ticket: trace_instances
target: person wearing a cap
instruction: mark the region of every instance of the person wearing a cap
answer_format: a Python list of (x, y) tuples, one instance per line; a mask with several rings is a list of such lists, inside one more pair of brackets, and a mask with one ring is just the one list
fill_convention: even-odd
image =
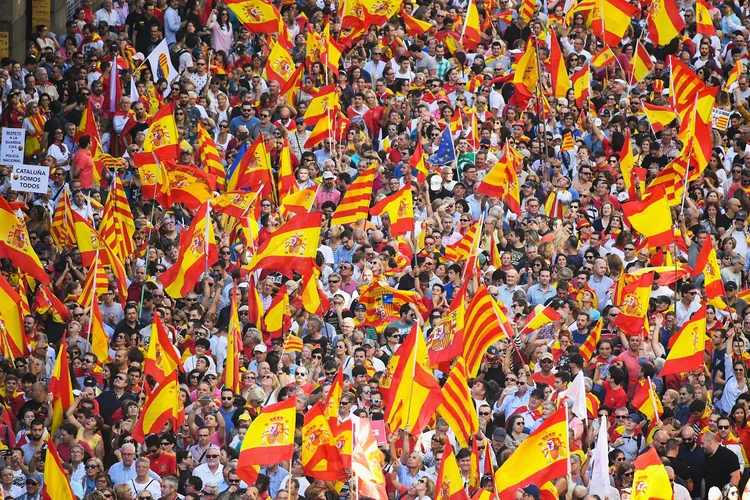
[(336, 178), (333, 172), (329, 171), (325, 171), (322, 175), (322, 182), (317, 191), (313, 205), (314, 209), (320, 211), (324, 202), (330, 201), (335, 204), (338, 205), (341, 199), (341, 193), (335, 186), (335, 180)]
[(266, 361), (267, 354), (268, 348), (266, 344), (261, 342), (255, 346), (253, 350), (253, 360), (249, 364), (247, 369), (251, 371), (257, 375), (258, 371), (259, 364)]

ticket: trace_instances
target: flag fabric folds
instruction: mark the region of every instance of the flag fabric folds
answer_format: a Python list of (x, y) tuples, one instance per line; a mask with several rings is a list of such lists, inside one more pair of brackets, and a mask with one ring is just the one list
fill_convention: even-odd
[(568, 442), (568, 426), (565, 407), (561, 407), (549, 417), (527, 438), (495, 473), (495, 484), (500, 500), (513, 500), (518, 489), (529, 484), (542, 484), (549, 480), (566, 475), (568, 466), (570, 452)]
[(0, 197), (0, 257), (8, 258), (14, 266), (21, 268), (28, 275), (45, 284), (50, 284), (49, 278), (31, 244), (23, 214), (19, 216), (10, 206), (4, 197)]
[(224, 2), (228, 8), (234, 12), (240, 22), (252, 33), (261, 33), (270, 34), (278, 31), (278, 20), (281, 19), (281, 15), (275, 6), (262, 0), (228, 0)]
[(397, 192), (385, 198), (370, 208), (370, 214), (374, 216), (381, 216), (388, 213), (390, 224), (390, 235), (393, 236), (403, 235), (410, 231), (414, 231), (414, 207), (411, 186), (407, 184)]
[(539, 304), (532, 311), (528, 318), (526, 324), (521, 332), (522, 335), (528, 335), (536, 331), (545, 325), (555, 321), (559, 321), (561, 318), (560, 314), (551, 307)]
[(721, 274), (721, 269), (718, 263), (716, 253), (712, 245), (707, 244), (702, 247), (695, 263), (695, 266), (691, 274), (692, 278), (702, 273), (704, 274), (704, 286), (707, 300), (713, 299), (717, 297), (724, 297), (726, 294)]
[(25, 357), (28, 353), (28, 344), (24, 330), (24, 317), (21, 310), (21, 305), (22, 299), (13, 287), (9, 283), (4, 276), (0, 275), (0, 330), (4, 330), (6, 341), (6, 346), (9, 357), (16, 358)]
[(50, 433), (46, 440), (46, 459), (44, 462), (44, 479), (42, 497), (45, 500), (76, 500), (77, 496), (73, 492), (67, 475), (62, 465), (62, 461)]
[(638, 8), (625, 0), (604, 0), (600, 2), (601, 8), (597, 5), (593, 7), (593, 11), (592, 28), (595, 34), (603, 41), (605, 45), (616, 46), (620, 43)]
[(322, 212), (298, 215), (283, 224), (273, 232), (270, 238), (263, 243), (247, 266), (248, 271), (252, 271), (259, 268), (270, 269), (295, 269), (301, 272), (314, 264), (321, 228)]
[(159, 314), (155, 314), (152, 323), (148, 349), (146, 353), (144, 365), (144, 374), (149, 375), (158, 381), (163, 379), (173, 372), (182, 372), (183, 370), (179, 355), (169, 337)]
[(484, 353), (489, 346), (503, 338), (512, 338), (512, 329), (507, 319), (483, 284), (481, 285), (468, 305), (465, 316), (464, 339), (464, 351), (463, 355), (466, 361), (466, 365), (469, 377), (475, 377), (479, 370)]
[(252, 422), (247, 431), (240, 450), (236, 473), (248, 484), (253, 484), (257, 475), (258, 466), (271, 463), (278, 463), (291, 460), (294, 449), (294, 433), (296, 417), (296, 398), (290, 398), (285, 401), (266, 406), (263, 410)]
[(647, 451), (636, 458), (633, 462), (635, 470), (633, 481), (631, 500), (670, 500), (674, 498), (672, 486), (665, 467), (659, 455), (654, 447), (649, 447)]
[(352, 455), (352, 462), (351, 466), (358, 483), (358, 492), (360, 496), (381, 500), (387, 499), (385, 478), (381, 467), (382, 453), (379, 449), (377, 441), (373, 433), (370, 420), (361, 418), (355, 432), (356, 437)]
[(426, 310), (419, 299), (415, 292), (404, 291), (392, 288), (383, 283), (375, 281), (360, 292), (359, 303), (364, 304), (367, 308), (363, 325), (375, 327), (378, 332), (382, 331), (387, 323), (399, 318), (399, 310), (402, 305), (408, 303), (414, 303), (420, 311), (426, 314)]
[(631, 226), (648, 239), (650, 246), (666, 246), (671, 244), (674, 239), (671, 211), (662, 186), (658, 186), (648, 197), (641, 201), (631, 201), (622, 205), (622, 210)]
[(331, 220), (331, 224), (338, 224), (343, 225), (355, 223), (360, 219), (366, 219), (372, 195), (372, 187), (378, 163), (374, 162), (359, 176), (352, 183), (346, 193), (342, 198)]
[(704, 358), (706, 327), (706, 307), (704, 304), (691, 318), (683, 323), (682, 327), (679, 331), (671, 347), (666, 360), (660, 374), (679, 374), (692, 371), (702, 367), (704, 363)]
[(306, 412), (302, 432), (302, 443), (301, 458), (305, 475), (317, 479), (334, 481), (345, 477), (343, 468), (332, 432), (323, 410), (322, 403), (318, 402)]
[(164, 379), (160, 382), (147, 398), (136, 424), (133, 430), (132, 435), (137, 441), (142, 442), (148, 435), (161, 432), (164, 425), (171, 420), (174, 429), (178, 428), (180, 424), (178, 413), (180, 390), (177, 379), (177, 372), (173, 371)]
[(167, 105), (162, 108), (152, 117), (151, 122), (147, 131), (144, 143), (144, 151), (149, 152), (153, 151), (161, 147), (178, 144), (179, 138), (176, 123), (174, 117), (174, 112), (173, 105), (170, 101)]
[(64, 334), (59, 351), (53, 370), (49, 386), (49, 392), (53, 394), (52, 407), (52, 421), (50, 429), (52, 436), (63, 422), (65, 417), (65, 411), (72, 406), (74, 401), (71, 375), (68, 360), (66, 337)]
[(460, 447), (469, 447), (469, 438), (479, 430), (478, 416), (469, 390), (469, 376), (463, 356), (459, 356), (451, 369), (447, 380), (441, 389), (443, 401), (437, 410), (453, 431)]
[(649, 121), (654, 132), (657, 133), (661, 131), (664, 127), (675, 121), (676, 117), (675, 111), (669, 106), (658, 106), (646, 102), (642, 102), (642, 108), (646, 116)]
[(653, 271), (639, 276), (633, 281), (624, 287), (621, 303), (614, 303), (620, 310), (617, 316), (614, 320), (613, 324), (619, 327), (621, 331), (627, 335), (640, 335), (643, 331), (649, 304), (651, 286), (653, 279)]
[(655, 46), (666, 46), (675, 38), (679, 37), (681, 32), (685, 27), (685, 22), (681, 15), (680, 10), (674, 0), (653, 0), (650, 4), (648, 20), (648, 36), (653, 42)]
[(180, 250), (177, 262), (158, 277), (164, 287), (165, 291), (173, 298), (184, 297), (189, 291), (193, 290), (200, 276), (207, 271), (208, 267), (218, 260), (218, 251), (214, 235), (213, 227), (210, 216), (209, 202), (202, 205), (198, 210), (188, 230), (181, 238)]
[(464, 486), (464, 480), (449, 440), (446, 440), (445, 446), (443, 452), (443, 458), (438, 469), (438, 475), (436, 484), (436, 488), (439, 487), (441, 491), (439, 498), (450, 500), (468, 500), (468, 494)]

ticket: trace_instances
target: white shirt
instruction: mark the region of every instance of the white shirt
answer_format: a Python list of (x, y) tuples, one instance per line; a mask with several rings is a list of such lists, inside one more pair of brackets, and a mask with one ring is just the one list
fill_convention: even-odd
[(103, 21), (107, 23), (109, 27), (110, 26), (121, 26), (123, 22), (120, 17), (116, 10), (112, 9), (109, 13), (103, 8), (96, 11), (95, 18), (95, 24), (99, 25), (98, 24)]
[[(198, 477), (202, 480), (204, 485), (211, 483), (216, 485), (220, 484), (223, 480), (223, 470), (224, 466), (220, 464), (217, 469), (216, 474), (211, 472), (207, 463), (200, 465), (194, 469), (192, 475)], [(218, 454), (218, 450), (213, 450), (216, 451)]]

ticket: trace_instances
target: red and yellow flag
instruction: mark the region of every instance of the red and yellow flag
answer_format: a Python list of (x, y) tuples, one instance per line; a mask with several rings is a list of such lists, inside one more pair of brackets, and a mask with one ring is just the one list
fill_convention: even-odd
[(361, 4), (364, 18), (364, 26), (376, 26), (381, 27), (392, 17), (398, 13), (401, 8), (402, 0), (397, 0), (385, 2), (381, 0), (361, 0)]
[(399, 310), (402, 305), (408, 303), (414, 303), (420, 312), (426, 314), (426, 309), (415, 293), (407, 291), (395, 289), (375, 281), (373, 283), (360, 292), (359, 303), (364, 304), (367, 308), (363, 325), (375, 327), (379, 332), (384, 329), (386, 324), (399, 318)]
[(479, 370), (485, 351), (493, 344), (503, 338), (512, 338), (512, 329), (505, 315), (491, 296), (484, 285), (480, 284), (479, 288), (468, 305), (465, 316), (464, 339), (464, 348), (463, 355), (465, 359), (469, 377), (475, 377)]
[(591, 60), (591, 65), (597, 68), (601, 68), (605, 67), (611, 63), (616, 61), (616, 57), (610, 47), (605, 45), (602, 49), (593, 56)]
[(372, 196), (372, 188), (376, 170), (378, 165), (377, 162), (373, 162), (350, 186), (346, 193), (341, 200), (331, 220), (331, 225), (339, 224), (344, 225), (356, 223), (358, 220), (367, 218), (369, 206)]
[[(436, 497), (445, 500), (468, 500), (468, 495), (464, 485), (464, 480), (451, 445), (447, 439), (443, 452), (443, 458), (439, 467), (436, 488), (440, 488), (440, 492), (436, 491)], [(472, 412), (476, 413), (473, 409), (473, 401), (472, 404)]]
[(219, 188), (224, 189), (226, 185), (226, 172), (219, 155), (216, 143), (200, 121), (198, 121), (198, 145), (201, 163), (204, 170), (216, 178), (216, 183)]
[(317, 186), (312, 186), (296, 192), (291, 192), (283, 198), (279, 210), (280, 214), (283, 219), (287, 219), (292, 213), (297, 215), (310, 212), (312, 208), (317, 192)]
[(556, 35), (554, 31), (550, 29), (550, 69), (552, 88), (552, 94), (557, 97), (565, 97), (568, 91), (572, 86), (566, 66), (565, 58), (564, 58)]
[(650, 60), (650, 55), (640, 41), (638, 41), (636, 47), (635, 53), (628, 69), (630, 74), (630, 81), (631, 85), (634, 85), (645, 78), (650, 73), (654, 66), (654, 63)]
[(2, 196), (0, 199), (0, 256), (9, 259), (13, 265), (23, 270), (25, 274), (45, 284), (50, 284), (49, 278), (31, 244), (23, 215), (19, 216)]
[(409, 163), (412, 168), (417, 170), (417, 178), (418, 182), (424, 182), (426, 179), (426, 177), (429, 172), (425, 164), (425, 156), (423, 150), (422, 145), (420, 140), (418, 140), (414, 152), (411, 157)]
[(459, 447), (468, 447), (470, 437), (478, 431), (479, 427), (478, 418), (469, 389), (469, 376), (463, 356), (459, 356), (449, 372), (449, 377), (441, 389), (443, 400), (438, 409), (439, 414), (448, 424), (455, 434)]
[(73, 405), (74, 399), (72, 391), (72, 385), (68, 360), (66, 337), (64, 334), (58, 354), (53, 370), (48, 391), (53, 394), (52, 407), (52, 413), (51, 434), (53, 435), (62, 423), (65, 417), (65, 411)]
[(91, 316), (89, 324), (89, 338), (91, 345), (91, 352), (97, 356), (98, 364), (102, 365), (107, 362), (109, 355), (109, 339), (104, 329), (102, 316), (97, 300), (93, 300), (91, 306)]
[(297, 189), (296, 179), (294, 174), (292, 162), (291, 150), (287, 135), (283, 139), (283, 145), (279, 155), (278, 166), (278, 192), (280, 200)]
[(388, 213), (390, 224), (390, 236), (396, 236), (403, 235), (410, 231), (414, 231), (414, 211), (412, 191), (410, 185), (406, 185), (395, 193), (388, 196), (369, 209), (372, 216), (381, 216)]
[(650, 420), (654, 420), (661, 416), (663, 412), (662, 404), (656, 393), (651, 379), (649, 377), (644, 381), (639, 381), (631, 403), (634, 408), (645, 415)]
[(335, 481), (345, 478), (344, 470), (329, 422), (325, 416), (322, 403), (318, 401), (305, 415), (302, 433), (302, 442), (301, 459), (305, 475), (326, 481)]
[(201, 205), (212, 199), (216, 181), (215, 176), (195, 167), (180, 165), (172, 161), (166, 161), (165, 165), (167, 169), (167, 175), (170, 183), (171, 199), (172, 203), (181, 203), (191, 210), (195, 210)]
[[(168, 207), (172, 207), (170, 183), (166, 168), (159, 162), (163, 161), (159, 156), (158, 151), (153, 153), (138, 152), (133, 155), (133, 159), (138, 171), (141, 182), (143, 198), (147, 200), (156, 200), (161, 206)], [(175, 155), (173, 158), (180, 155), (176, 147), (169, 147), (166, 149), (172, 149)]]
[(144, 365), (144, 374), (152, 376), (155, 380), (159, 381), (166, 377), (171, 373), (184, 372), (179, 355), (169, 337), (159, 314), (154, 314), (149, 345), (146, 355)]
[(480, 26), (478, 9), (475, 0), (469, 0), (469, 3), (467, 7), (461, 39), (465, 47), (472, 49), (476, 47), (481, 40), (481, 28)]
[(583, 100), (591, 96), (590, 69), (590, 64), (586, 63), (583, 67), (571, 75), (571, 80), (576, 102), (579, 107), (583, 107)]
[(649, 446), (648, 451), (638, 456), (633, 462), (633, 465), (636, 469), (633, 480), (631, 500), (672, 500), (674, 497), (671, 483), (665, 467), (655, 448)]
[(266, 65), (266, 73), (268, 78), (277, 81), (282, 87), (287, 85), (293, 79), (296, 65), (289, 51), (284, 47), (282, 43), (274, 43), (268, 58)]
[(165, 272), (161, 274), (159, 278), (166, 292), (173, 298), (183, 297), (194, 288), (200, 276), (214, 263), (218, 260), (218, 252), (213, 227), (210, 216), (210, 202), (202, 205), (197, 211), (190, 227), (180, 240), (181, 242), (179, 255), (177, 261)]
[(313, 126), (322, 118), (335, 111), (334, 110), (340, 107), (338, 94), (333, 85), (329, 85), (320, 88), (319, 92), (311, 100), (304, 116), (306, 126)]
[(410, 430), (416, 434), (422, 432), (441, 402), (441, 394), (440, 387), (429, 366), (428, 355), (423, 335), (419, 327), (416, 323), (396, 354), (389, 361), (387, 370), (381, 381), (381, 391), (386, 404), (386, 420), (391, 430), (405, 429), (408, 424)]
[(715, 35), (716, 31), (706, 0), (696, 0), (694, 7), (695, 9), (696, 32), (701, 34), (710, 36)]
[(600, 318), (591, 330), (588, 336), (584, 342), (579, 348), (579, 352), (584, 359), (585, 363), (590, 362), (596, 351), (598, 343), (601, 339), (603, 323), (602, 319)]
[(178, 428), (181, 423), (178, 413), (180, 405), (180, 390), (177, 378), (177, 372), (173, 371), (166, 376), (148, 396), (132, 433), (133, 437), (139, 442), (143, 442), (148, 435), (162, 432), (164, 425), (171, 420), (173, 429)]
[(653, 0), (650, 4), (648, 19), (648, 36), (653, 42), (655, 46), (666, 46), (675, 38), (679, 37), (681, 32), (685, 27), (685, 22), (681, 15), (680, 10), (674, 0)]
[(114, 252), (116, 256), (122, 260), (133, 254), (135, 247), (133, 236), (135, 232), (135, 226), (132, 212), (121, 180), (115, 175), (112, 182), (102, 217), (100, 228), (100, 233), (105, 242)]
[(47, 451), (44, 466), (44, 483), (42, 493), (42, 500), (76, 500), (76, 496), (73, 492), (69, 481), (65, 471), (62, 466), (62, 461), (52, 439), (51, 433), (46, 440)]
[(227, 0), (225, 3), (229, 9), (233, 11), (241, 23), (252, 33), (261, 33), (270, 34), (278, 31), (278, 20), (281, 19), (281, 15), (275, 6), (262, 0)]
[(643, 331), (648, 310), (651, 288), (653, 277), (653, 271), (642, 275), (637, 276), (635, 280), (624, 287), (622, 301), (614, 304), (621, 310), (613, 322), (625, 335), (640, 335)]
[(533, 0), (522, 0), (521, 4), (518, 10), (518, 16), (522, 19), (526, 25), (531, 21), (536, 7), (536, 2)]
[(522, 335), (528, 335), (536, 331), (546, 325), (554, 321), (558, 321), (562, 318), (559, 313), (549, 306), (545, 306), (540, 304), (535, 307), (527, 318), (527, 322), (522, 331), (521, 332)]
[(36, 290), (32, 312), (39, 315), (50, 315), (53, 321), (57, 323), (66, 323), (70, 318), (70, 312), (60, 300), (53, 293), (47, 285), (39, 285)]
[(234, 394), (239, 394), (241, 389), (240, 366), (239, 353), (242, 346), (242, 326), (238, 317), (237, 308), (236, 287), (232, 299), (229, 322), (227, 334), (227, 355), (224, 369), (222, 375), (224, 386), (230, 388)]
[(267, 406), (253, 421), (247, 431), (240, 450), (236, 473), (248, 484), (254, 484), (258, 471), (258, 466), (271, 463), (279, 463), (291, 460), (294, 450), (294, 444), (296, 413), (296, 398), (290, 398), (285, 401)]
[(654, 131), (656, 133), (660, 132), (665, 126), (676, 120), (676, 112), (669, 106), (658, 106), (646, 102), (642, 102), (642, 108)]
[(146, 138), (144, 142), (144, 152), (150, 152), (162, 147), (170, 145), (177, 145), (179, 142), (177, 127), (174, 117), (174, 111), (172, 102), (170, 102), (158, 111), (152, 118), (148, 129), (146, 133)]
[(706, 294), (706, 298), (710, 300), (717, 297), (722, 297), (726, 296), (722, 278), (720, 273), (721, 269), (718, 262), (715, 250), (711, 244), (705, 244), (702, 248), (696, 260), (695, 266), (691, 274), (692, 278), (702, 273), (704, 274), (704, 286)]
[(495, 484), (500, 500), (514, 500), (518, 489), (529, 484), (543, 484), (551, 479), (566, 476), (570, 452), (568, 442), (568, 424), (566, 418), (566, 409), (561, 407), (527, 438), (495, 473)]
[(264, 340), (278, 338), (282, 337), (292, 326), (291, 319), (291, 312), (289, 306), (290, 302), (286, 288), (282, 287), (276, 295), (264, 316), (263, 325)]
[(415, 37), (425, 34), (432, 28), (432, 23), (420, 20), (406, 13), (402, 5), (401, 14), (402, 18), (406, 27), (407, 35)]
[(648, 239), (649, 244), (655, 247), (670, 245), (674, 240), (671, 211), (662, 185), (658, 185), (648, 197), (641, 201), (632, 201), (622, 204), (622, 210), (631, 226)]
[(705, 337), (706, 327), (706, 307), (704, 304), (691, 318), (684, 323), (677, 336), (670, 350), (660, 374), (679, 374), (692, 371), (701, 368), (704, 363)]
[(67, 188), (63, 188), (63, 192), (60, 196), (54, 214), (50, 230), (52, 236), (55, 243), (58, 247), (64, 248), (68, 246), (73, 245), (75, 240), (73, 226), (71, 204)]
[(595, 34), (602, 40), (605, 45), (616, 46), (620, 43), (638, 8), (625, 0), (604, 0), (601, 2), (601, 9), (598, 5), (593, 8), (592, 24), (592, 28)]
[(7, 350), (9, 357), (14, 359), (24, 357), (28, 354), (28, 341), (25, 334), (24, 327), (24, 318), (21, 309), (22, 299), (16, 291), (5, 278), (4, 276), (0, 275), (0, 329), (4, 330), (6, 337)]
[(322, 212), (297, 215), (282, 225), (272, 233), (271, 237), (263, 243), (246, 267), (251, 272), (258, 268), (269, 269), (294, 269), (302, 272), (314, 264), (317, 251), (317, 245), (320, 235), (322, 219)]

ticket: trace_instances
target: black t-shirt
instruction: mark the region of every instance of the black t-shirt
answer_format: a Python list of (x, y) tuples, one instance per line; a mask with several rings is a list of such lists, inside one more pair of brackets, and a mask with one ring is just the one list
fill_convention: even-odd
[(67, 114), (66, 119), (70, 122), (76, 124), (76, 128), (79, 125), (82, 118), (83, 112), (83, 110), (79, 110), (79, 109), (74, 108)]
[(711, 487), (715, 486), (720, 489), (729, 482), (732, 473), (740, 469), (738, 457), (734, 452), (723, 446), (719, 446), (716, 452), (711, 456), (706, 455), (704, 465), (703, 477), (705, 482), (705, 488), (706, 496)]
[(153, 26), (158, 27), (161, 32), (162, 28), (158, 19), (155, 16), (148, 20), (142, 15), (135, 23), (133, 28), (136, 32), (135, 47), (137, 51), (146, 54), (148, 53), (147, 48), (152, 44), (150, 31)]
[(676, 476), (686, 481), (692, 479), (690, 468), (687, 464), (683, 462), (676, 457), (668, 457), (670, 461), (671, 466), (675, 472)]
[(659, 165), (659, 171), (666, 167), (668, 163), (668, 159), (667, 155), (663, 154), (658, 158), (652, 154), (648, 154), (643, 160), (641, 167), (647, 169), (648, 169), (651, 164), (655, 163)]
[(65, 126), (68, 122), (64, 117), (60, 116), (53, 116), (45, 123), (43, 131), (48, 133), (47, 148), (54, 143), (54, 131), (59, 129), (65, 131)]
[(498, 248), (501, 252), (510, 252), (512, 260), (512, 264), (514, 267), (518, 265), (525, 256), (525, 248), (522, 244), (520, 247), (515, 247), (508, 241), (504, 248), (500, 243), (496, 243)]
[(321, 334), (321, 337), (318, 339), (313, 339), (311, 335), (308, 335), (303, 338), (303, 344), (310, 344), (321, 348), (323, 357), (325, 358), (330, 349), (330, 341), (326, 336)]

